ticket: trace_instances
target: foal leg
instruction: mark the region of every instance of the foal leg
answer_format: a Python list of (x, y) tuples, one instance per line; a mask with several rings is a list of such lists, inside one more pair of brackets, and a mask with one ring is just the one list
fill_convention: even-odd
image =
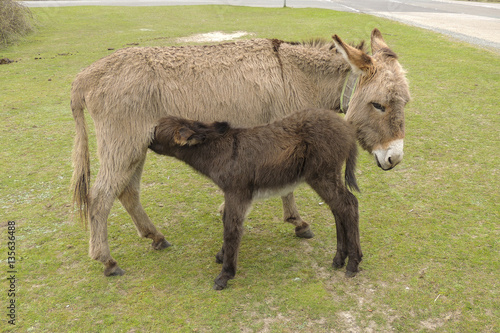
[(358, 271), (358, 267), (363, 255), (360, 247), (358, 202), (355, 196), (345, 188), (339, 177), (334, 176), (331, 178), (326, 178), (322, 180), (315, 180), (309, 183), (314, 190), (322, 197), (329, 206), (335, 218), (337, 234), (337, 250), (332, 264), (334, 268), (340, 268), (344, 266), (346, 257), (350, 258), (346, 270), (346, 276), (349, 277), (355, 276)]
[(297, 237), (304, 238), (310, 238), (314, 237), (314, 235), (310, 228), (309, 224), (302, 220), (297, 209), (296, 204), (294, 198), (293, 192), (291, 192), (285, 196), (282, 196), (283, 207), (284, 215), (284, 221), (295, 225), (295, 233)]
[(141, 238), (149, 238), (153, 240), (152, 247), (156, 250), (164, 249), (172, 245), (166, 241), (164, 235), (157, 230), (144, 210), (140, 201), (140, 182), (145, 159), (145, 157), (138, 165), (129, 183), (118, 198), (131, 217)]
[(337, 249), (332, 264), (333, 268), (338, 269), (344, 267), (346, 259), (348, 255), (346, 235), (344, 225), (341, 221), (340, 217), (337, 217), (336, 213), (332, 211), (336, 222), (337, 244)]
[[(346, 277), (354, 277), (359, 270), (358, 268), (363, 256), (360, 245), (359, 222), (358, 202), (356, 197), (350, 192), (344, 188), (340, 191), (340, 199), (335, 208), (331, 207), (335, 217), (336, 223), (340, 224), (343, 229), (345, 241), (347, 244), (347, 249), (342, 249), (347, 251), (349, 261), (346, 268)], [(335, 260), (333, 264), (335, 268)]]
[(223, 215), (224, 233), (224, 240), (222, 250), (216, 255), (217, 261), (222, 260), (222, 268), (221, 272), (214, 281), (213, 289), (218, 290), (224, 289), (227, 285), (228, 280), (233, 279), (236, 273), (237, 260), (239, 248), (243, 232), (243, 222), (247, 211), (251, 204), (251, 199), (245, 200), (225, 195), (225, 206)]

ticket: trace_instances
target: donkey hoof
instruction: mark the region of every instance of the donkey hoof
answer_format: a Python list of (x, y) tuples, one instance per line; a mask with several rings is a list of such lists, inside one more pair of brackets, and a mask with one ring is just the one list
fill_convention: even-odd
[(163, 238), (158, 242), (153, 241), (152, 244), (153, 249), (158, 250), (164, 249), (171, 246), (171, 244)]
[(113, 276), (121, 276), (125, 274), (125, 271), (121, 269), (118, 265), (115, 265), (113, 266), (105, 268), (104, 275), (108, 277)]
[(348, 278), (352, 278), (356, 276), (357, 272), (348, 271), (348, 269), (345, 274), (346, 277)]
[(307, 239), (315, 237), (309, 226), (305, 227), (307, 228), (296, 227), (295, 229), (295, 233), (297, 237), (301, 238), (305, 238)]

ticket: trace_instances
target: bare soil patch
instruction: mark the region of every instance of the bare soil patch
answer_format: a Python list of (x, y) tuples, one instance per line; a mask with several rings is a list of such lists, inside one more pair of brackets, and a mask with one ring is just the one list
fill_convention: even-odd
[(191, 36), (179, 38), (178, 37), (177, 42), (186, 43), (196, 43), (213, 42), (217, 42), (228, 41), (240, 38), (246, 36), (253, 34), (243, 31), (238, 31), (231, 33), (227, 33), (219, 31), (214, 31), (216, 32), (212, 32), (200, 34), (196, 34)]

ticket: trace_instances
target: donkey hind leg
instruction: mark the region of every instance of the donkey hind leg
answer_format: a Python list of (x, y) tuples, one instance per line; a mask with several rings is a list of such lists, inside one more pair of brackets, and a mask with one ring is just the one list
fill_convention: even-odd
[(224, 289), (227, 285), (228, 280), (233, 279), (236, 273), (237, 260), (239, 248), (243, 232), (243, 223), (247, 212), (251, 205), (251, 199), (243, 200), (232, 197), (225, 195), (225, 205), (223, 215), (224, 232), (222, 249), (216, 256), (217, 262), (222, 261), (222, 268), (221, 272), (214, 281), (213, 289), (218, 290)]
[(359, 223), (358, 202), (355, 196), (345, 188), (339, 178), (337, 181), (326, 180), (310, 183), (311, 187), (322, 197), (329, 206), (334, 216), (336, 225), (337, 237), (337, 249), (332, 266), (335, 268), (340, 268), (344, 266), (347, 256), (349, 260), (346, 270), (346, 276), (351, 277), (355, 276), (359, 269), (358, 268), (363, 256), (360, 245), (359, 230)]
[(93, 259), (97, 260), (103, 263), (105, 267), (104, 276), (123, 275), (124, 271), (119, 267), (116, 261), (111, 256), (108, 242), (107, 229), (107, 219), (116, 197), (121, 190), (117, 183), (113, 183), (105, 176), (111, 174), (105, 171), (105, 166), (102, 165), (97, 175), (96, 180), (90, 191), (89, 196), (90, 208), (89, 206), (90, 227), (89, 256)]
[(101, 149), (100, 154), (101, 165), (94, 183), (89, 194), (90, 209), (89, 207), (90, 227), (89, 256), (93, 259), (101, 261), (105, 265), (104, 276), (123, 275), (124, 271), (119, 267), (116, 261), (111, 256), (108, 242), (107, 229), (107, 219), (116, 197), (121, 194), (130, 182), (136, 171), (138, 165), (142, 164), (145, 157), (146, 151), (135, 159), (131, 158), (122, 158), (123, 163), (117, 163), (108, 157), (107, 159), (102, 157), (107, 155)]
[(284, 221), (295, 225), (295, 233), (297, 237), (304, 238), (313, 238), (314, 235), (310, 228), (309, 224), (302, 220), (297, 209), (294, 197), (293, 192), (291, 192), (285, 196), (282, 196), (283, 207), (284, 215)]
[(160, 250), (169, 247), (171, 244), (165, 239), (164, 235), (157, 230), (144, 210), (140, 201), (140, 182), (145, 159), (145, 157), (138, 165), (129, 183), (118, 197), (120, 201), (131, 217), (135, 225), (140, 237), (152, 239), (152, 247), (156, 250)]

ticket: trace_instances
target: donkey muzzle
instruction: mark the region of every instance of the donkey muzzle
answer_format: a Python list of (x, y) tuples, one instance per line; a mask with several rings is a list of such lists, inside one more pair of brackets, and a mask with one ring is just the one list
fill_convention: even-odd
[(404, 144), (403, 139), (398, 139), (388, 143), (385, 148), (380, 147), (373, 150), (373, 154), (378, 166), (385, 171), (391, 170), (393, 168), (402, 161), (404, 153), (403, 152), (403, 148)]

